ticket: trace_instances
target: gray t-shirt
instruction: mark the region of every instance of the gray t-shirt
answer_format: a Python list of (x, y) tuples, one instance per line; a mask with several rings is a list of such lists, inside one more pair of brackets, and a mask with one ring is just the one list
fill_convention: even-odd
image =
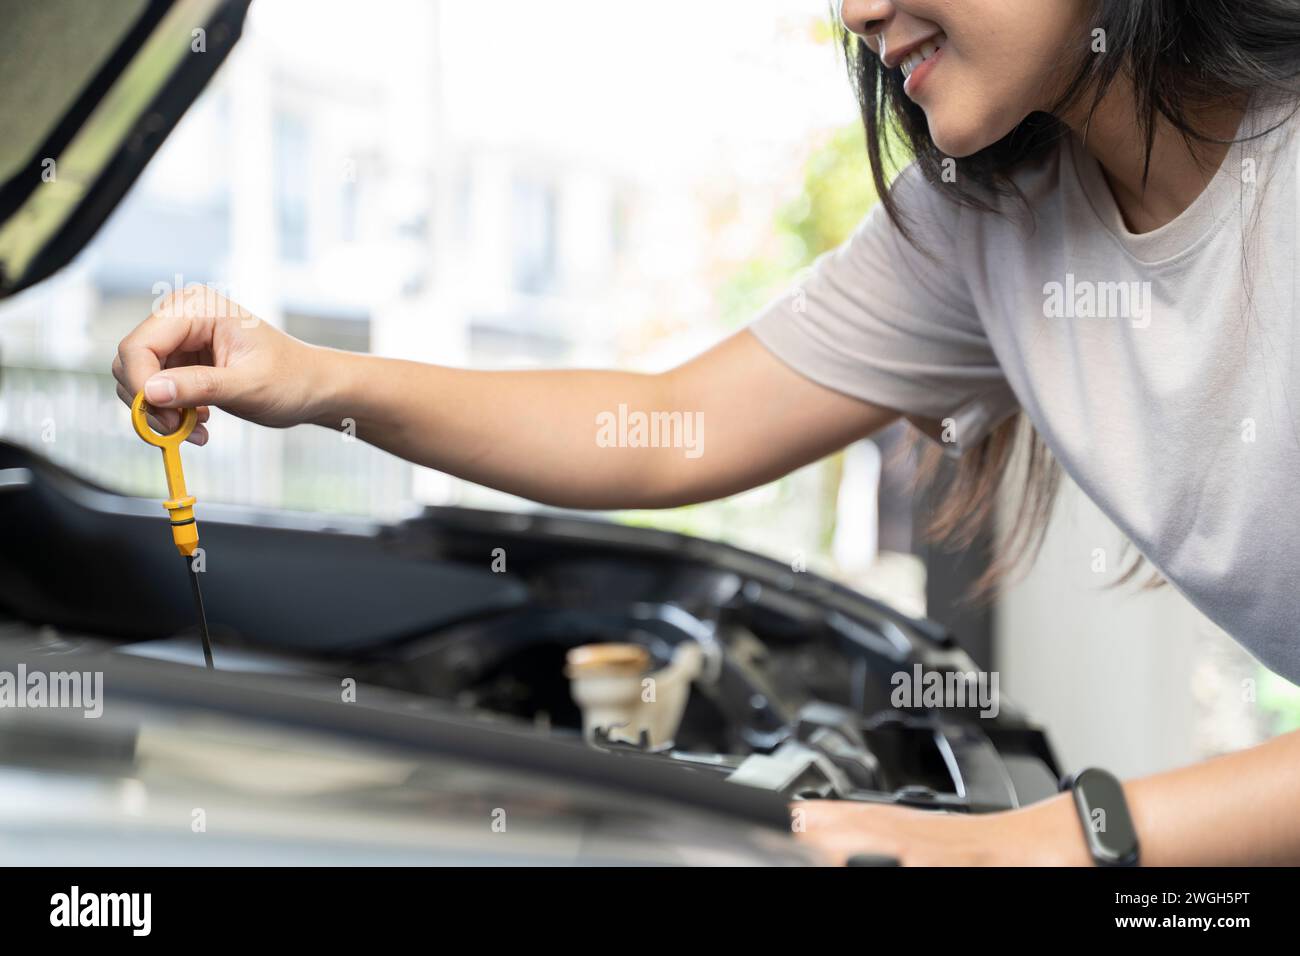
[(1128, 231), (1100, 168), (1075, 138), (1016, 177), (1033, 213), (1032, 227), (1016, 200), (1001, 200), (1003, 216), (958, 207), (910, 167), (899, 177), (896, 196), (928, 258), (905, 241), (878, 206), (842, 247), (822, 257), (790, 293), (772, 304), (750, 327), (765, 346), (796, 371), (835, 390), (918, 417), (943, 422), (955, 453), (972, 445), (1021, 407), (1069, 474), (1176, 588), (1275, 672), (1300, 682), (1300, 316), (1297, 312), (1297, 143), (1289, 109), (1248, 114), (1239, 134), (1256, 137), (1234, 145), (1210, 185), (1176, 221), (1139, 236)]

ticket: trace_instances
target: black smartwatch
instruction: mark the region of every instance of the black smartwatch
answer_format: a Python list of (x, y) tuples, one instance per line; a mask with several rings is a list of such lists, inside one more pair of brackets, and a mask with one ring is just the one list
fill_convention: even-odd
[(1121, 783), (1115, 776), (1100, 768), (1087, 768), (1062, 780), (1062, 790), (1071, 790), (1089, 852), (1098, 866), (1136, 866), (1139, 858), (1138, 840)]

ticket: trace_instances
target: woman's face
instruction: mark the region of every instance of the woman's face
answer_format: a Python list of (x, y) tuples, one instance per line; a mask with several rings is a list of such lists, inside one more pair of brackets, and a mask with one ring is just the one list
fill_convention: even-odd
[(932, 139), (943, 153), (960, 159), (1001, 139), (1031, 112), (1050, 109), (1092, 39), (1085, 27), (1090, 4), (1083, 0), (842, 0), (841, 15), (847, 29), (864, 38), (889, 69), (900, 69), (907, 78), (905, 93), (925, 111)]

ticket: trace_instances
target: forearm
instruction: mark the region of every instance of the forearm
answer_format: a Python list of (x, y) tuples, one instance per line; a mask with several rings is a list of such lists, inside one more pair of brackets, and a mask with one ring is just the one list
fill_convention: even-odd
[(1292, 732), (1250, 749), (1124, 784), (1146, 865), (1300, 865), (1300, 732)]
[[(1300, 865), (1300, 731), (1249, 749), (1171, 771), (1126, 782), (1124, 788), (1139, 840), (1141, 864), (1154, 866)], [(1034, 851), (1035, 846), (1049, 858), (1023, 861), (1087, 865), (1081, 828), (1070, 794), (1065, 794), (1007, 815), (1013, 841)]]
[(677, 369), (657, 375), (610, 371), (470, 371), (320, 349), (312, 393), (319, 396), (308, 420), (337, 429), (352, 421), (358, 438), (415, 462), (479, 483), (551, 505), (595, 509), (668, 507), (719, 498), (771, 481), (891, 422), (898, 414), (816, 386), (778, 362), (749, 334), (741, 332)]
[(327, 385), (314, 423), (337, 429), (352, 425), (358, 438), (414, 462), (494, 488), (553, 505), (580, 508), (650, 507), (672, 502), (672, 455), (683, 456), (682, 449), (647, 447), (609, 447), (600, 442), (598, 414), (616, 411), (619, 403), (641, 410), (667, 409), (669, 402), (663, 376), (610, 371), (474, 371), (347, 353), (325, 352)]

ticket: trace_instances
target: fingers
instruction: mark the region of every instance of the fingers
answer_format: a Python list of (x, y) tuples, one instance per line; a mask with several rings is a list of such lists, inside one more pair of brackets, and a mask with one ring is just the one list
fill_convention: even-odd
[(896, 830), (900, 821), (896, 808), (836, 801), (808, 800), (791, 804), (792, 827), (797, 837), (825, 860), (841, 866), (851, 857), (864, 854), (901, 857)]
[[(112, 372), (118, 384), (116, 391), (118, 396), (128, 407), (133, 403), (136, 392), (130, 390), (126, 377), (123, 364), (120, 357), (115, 358), (112, 364)], [(167, 409), (155, 410), (156, 414), (160, 416), (159, 420), (169, 425), (172, 431), (179, 423), (179, 414)], [(198, 423), (206, 423), (210, 417), (210, 408), (206, 405), (194, 406), (198, 414)]]
[(1009, 835), (1008, 826), (1019, 811), (1003, 814), (954, 814), (929, 812), (905, 807), (843, 801), (808, 801), (799, 801), (791, 807), (793, 830), (800, 841), (838, 864), (857, 856), (885, 857), (907, 866), (964, 865), (1005, 865), (1016, 856), (1008, 851), (1025, 841)]
[(199, 365), (166, 369), (155, 374), (144, 383), (145, 400), (161, 412), (166, 409), (178, 409), (219, 405), (235, 395), (238, 373), (233, 369)]
[(164, 368), (170, 357), (177, 352), (198, 352), (211, 348), (215, 320), (206, 310), (186, 308), (187, 291), (171, 295), (142, 323), (121, 341), (113, 373), (133, 396), (144, 388), (147, 381)]
[[(156, 410), (146, 402), (146, 422), (159, 434), (169, 434), (179, 427), (180, 412), (172, 410)], [(210, 419), (210, 408), (206, 406), (196, 407), (198, 422), (186, 440), (198, 446), (207, 445), (210, 435), (205, 423)], [(129, 406), (134, 402), (134, 396), (120, 382), (116, 387), (117, 397)], [(175, 420), (170, 423), (159, 418), (163, 413)]]
[(245, 310), (202, 286), (191, 286), (162, 300), (151, 315), (122, 340), (112, 366), (121, 400), (129, 405), (142, 390), (150, 407), (146, 415), (151, 427), (163, 435), (176, 431), (181, 421), (179, 409), (194, 407), (198, 413), (198, 423), (187, 440), (202, 446), (208, 439), (209, 406), (230, 393), (231, 378), (227, 369), (213, 367), (218, 319), (232, 315), (251, 317)]

